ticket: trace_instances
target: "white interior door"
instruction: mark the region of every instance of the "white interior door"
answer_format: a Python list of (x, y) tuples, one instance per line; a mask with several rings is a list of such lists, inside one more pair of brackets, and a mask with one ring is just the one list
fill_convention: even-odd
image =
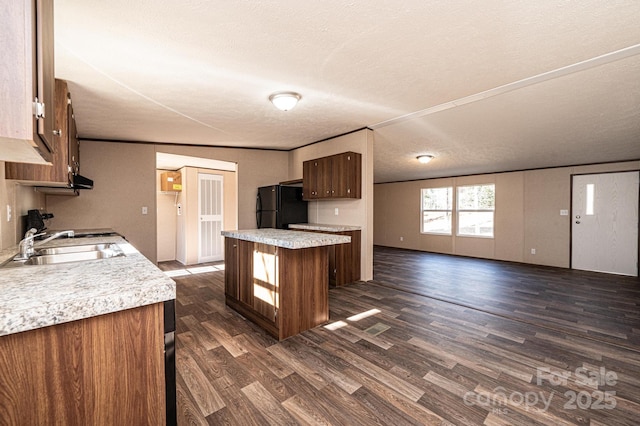
[(612, 173), (573, 176), (572, 225), (572, 268), (577, 269), (638, 276), (638, 228), (639, 172)]
[(223, 247), (223, 238), (220, 233), (223, 225), (223, 176), (219, 175), (203, 173), (198, 173), (198, 201), (199, 223), (199, 239), (198, 262), (208, 262), (222, 260), (224, 252)]

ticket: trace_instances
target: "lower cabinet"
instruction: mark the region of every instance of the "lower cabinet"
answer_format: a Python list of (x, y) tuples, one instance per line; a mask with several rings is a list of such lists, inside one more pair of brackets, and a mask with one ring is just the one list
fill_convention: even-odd
[(328, 299), (328, 246), (299, 249), (289, 249), (227, 237), (225, 241), (225, 294), (226, 304), (262, 328), (277, 339), (281, 340), (329, 321)]
[(351, 243), (335, 245), (329, 247), (329, 284), (332, 286), (341, 286), (358, 281), (360, 280), (361, 264), (361, 231), (359, 230), (332, 232), (334, 231), (322, 231), (296, 228), (295, 230), (310, 232), (326, 233), (336, 235), (343, 235), (351, 237)]
[(0, 337), (0, 423), (11, 425), (45, 425), (49, 424), (72, 425), (144, 425), (162, 425), (166, 423), (165, 398), (163, 303), (141, 307)]
[(352, 241), (349, 243), (332, 246), (329, 253), (329, 280), (331, 285), (336, 286), (342, 286), (360, 280), (361, 262), (361, 230), (333, 232), (331, 234), (350, 236)]

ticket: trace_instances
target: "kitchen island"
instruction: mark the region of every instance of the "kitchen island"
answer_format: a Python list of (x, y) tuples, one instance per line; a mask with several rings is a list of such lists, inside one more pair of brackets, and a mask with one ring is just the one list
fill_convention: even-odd
[(329, 318), (328, 293), (328, 248), (332, 245), (350, 243), (350, 237), (337, 235), (275, 229), (253, 229), (255, 230), (223, 231), (225, 237), (225, 300), (227, 305), (258, 325), (278, 340), (282, 340), (327, 322)]
[[(0, 269), (0, 399), (0, 417), (10, 424), (175, 424), (175, 367), (166, 363), (165, 350), (167, 337), (172, 340), (174, 328), (175, 283), (120, 236), (98, 236), (85, 238), (57, 239), (35, 248), (85, 246), (114, 243), (124, 255), (109, 258), (56, 264), (4, 267)], [(0, 252), (0, 263), (10, 262), (19, 249), (15, 247)]]

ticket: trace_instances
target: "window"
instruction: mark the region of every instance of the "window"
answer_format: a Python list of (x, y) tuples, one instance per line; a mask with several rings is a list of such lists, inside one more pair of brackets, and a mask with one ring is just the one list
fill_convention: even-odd
[(451, 235), (452, 229), (452, 199), (453, 187), (443, 187), (441, 188), (425, 188), (421, 190), (422, 233), (444, 234)]
[(457, 198), (458, 230), (457, 235), (463, 236), (490, 237), (494, 236), (495, 187), (495, 184), (484, 184), (486, 185), (463, 186), (457, 187)]

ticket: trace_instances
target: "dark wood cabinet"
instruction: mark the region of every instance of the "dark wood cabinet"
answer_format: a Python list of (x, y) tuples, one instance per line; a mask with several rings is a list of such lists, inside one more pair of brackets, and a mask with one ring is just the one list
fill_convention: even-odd
[(328, 246), (315, 247), (299, 249), (287, 249), (266, 244), (225, 237), (225, 303), (262, 328), (277, 339), (281, 340), (328, 321), (328, 278), (327, 274), (328, 262)]
[(0, 78), (3, 94), (0, 98), (0, 160), (6, 161), (40, 163), (50, 162), (55, 151), (54, 125), (55, 121), (54, 44), (54, 13), (52, 0), (5, 1), (0, 8), (3, 28), (2, 33), (3, 41), (0, 45), (0, 52), (3, 58), (3, 65), (0, 69)]
[[(361, 230), (348, 231), (336, 232), (333, 234), (351, 236), (351, 243), (332, 246), (333, 250), (333, 260), (330, 252), (329, 262), (330, 264), (330, 274), (329, 276), (331, 285), (340, 286), (360, 280), (361, 262)], [(331, 265), (333, 261), (333, 268)]]
[(342, 286), (360, 280), (361, 264), (361, 230), (340, 231), (338, 232), (313, 230), (307, 229), (297, 228), (294, 230), (300, 230), (308, 232), (315, 232), (349, 236), (352, 239), (350, 243), (335, 245), (329, 247), (328, 262), (329, 260), (329, 284), (332, 286)]
[(362, 165), (361, 154), (353, 152), (347, 152), (339, 154), (320, 158), (303, 162), (303, 196), (305, 200), (330, 199), (357, 199), (361, 198), (361, 175)]
[(79, 152), (79, 144), (70, 94), (68, 90), (67, 82), (63, 80), (55, 80), (55, 94), (56, 98), (55, 121), (56, 132), (53, 142), (54, 151), (50, 165), (9, 162), (5, 163), (5, 178), (16, 180), (32, 185), (61, 186), (67, 186), (71, 181), (73, 174), (78, 174), (80, 169)]
[(0, 337), (0, 423), (11, 425), (43, 425), (48, 424), (81, 425), (113, 424), (122, 425), (165, 425), (167, 419), (165, 390), (163, 302)]

